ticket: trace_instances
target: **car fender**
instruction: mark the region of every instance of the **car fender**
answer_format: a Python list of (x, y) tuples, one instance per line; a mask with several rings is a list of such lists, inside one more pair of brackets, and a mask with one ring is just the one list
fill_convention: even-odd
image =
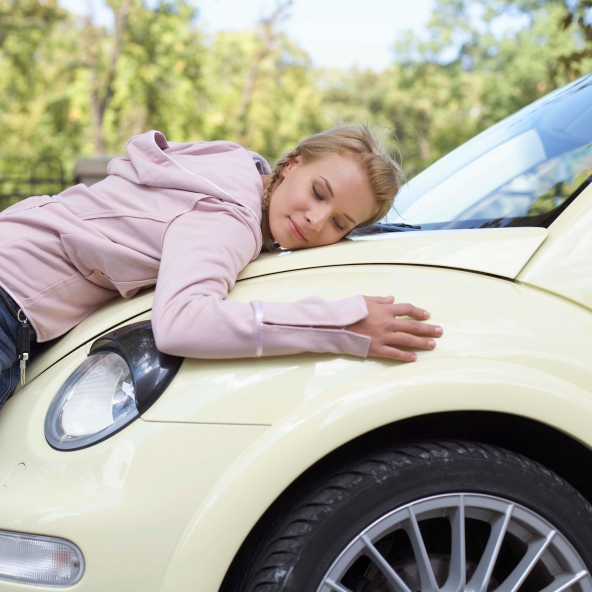
[(160, 588), (161, 592), (217, 591), (239, 547), (258, 520), (283, 491), (306, 470), (323, 457), (353, 439), (379, 427), (429, 413), (457, 411), (490, 411), (526, 417), (570, 434), (588, 447), (592, 447), (589, 426), (592, 421), (592, 393), (574, 384), (540, 370), (505, 361), (460, 359), (428, 359), (419, 365), (391, 366), (376, 372), (354, 391), (350, 385), (340, 385), (314, 400), (305, 403), (283, 417), (263, 433), (238, 456), (201, 502), (187, 526), (171, 560)]

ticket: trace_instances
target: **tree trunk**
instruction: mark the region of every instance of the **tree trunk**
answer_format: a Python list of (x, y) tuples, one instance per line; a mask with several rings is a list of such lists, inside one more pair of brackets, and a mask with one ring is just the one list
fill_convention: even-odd
[(271, 15), (260, 22), (260, 27), (262, 34), (262, 46), (255, 56), (254, 60), (247, 74), (244, 82), (240, 106), (238, 112), (238, 142), (242, 144), (246, 143), (248, 138), (249, 126), (248, 117), (262, 62), (268, 57), (273, 50), (279, 34), (277, 28), (280, 22), (286, 18), (287, 14), (287, 10), (291, 5), (293, 0), (278, 0), (276, 7)]
[(113, 89), (117, 66), (121, 51), (124, 31), (126, 27), (132, 0), (124, 0), (123, 4), (119, 11), (114, 10), (115, 16), (115, 27), (113, 47), (104, 77), (99, 74), (99, 56), (100, 52), (98, 35), (88, 41), (97, 44), (91, 58), (91, 98), (92, 120), (95, 142), (95, 151), (97, 155), (104, 155), (105, 151), (104, 117), (113, 97), (114, 89)]

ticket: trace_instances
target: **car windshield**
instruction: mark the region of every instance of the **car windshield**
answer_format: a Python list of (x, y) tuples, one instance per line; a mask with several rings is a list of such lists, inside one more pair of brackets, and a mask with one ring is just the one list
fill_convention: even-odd
[(386, 229), (417, 229), (472, 228), (514, 226), (548, 226), (577, 194), (592, 181), (592, 74), (553, 92), (485, 131), (440, 160), (413, 179), (402, 188), (393, 207), (380, 226)]

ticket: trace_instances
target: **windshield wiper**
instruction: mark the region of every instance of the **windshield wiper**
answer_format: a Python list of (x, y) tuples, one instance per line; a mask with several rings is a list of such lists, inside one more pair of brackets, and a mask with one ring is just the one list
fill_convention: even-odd
[(371, 226), (359, 229), (354, 229), (348, 236), (348, 238), (354, 238), (380, 234), (384, 234), (398, 232), (406, 232), (410, 231), (421, 230), (420, 226), (401, 223), (376, 223)]
[(378, 223), (374, 225), (382, 228), (386, 227), (386, 229), (393, 229), (393, 231), (397, 231), (394, 229), (406, 229), (421, 230), (421, 226), (402, 223)]

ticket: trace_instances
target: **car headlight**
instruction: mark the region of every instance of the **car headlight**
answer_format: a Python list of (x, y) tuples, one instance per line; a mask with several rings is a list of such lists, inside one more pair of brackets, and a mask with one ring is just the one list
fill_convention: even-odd
[(95, 444), (112, 435), (126, 426), (154, 403), (171, 382), (183, 359), (162, 353), (156, 348), (150, 323), (146, 321), (130, 325), (106, 334), (93, 343), (88, 357), (71, 375), (59, 390), (49, 406), (45, 422), (45, 436), (51, 446), (60, 450), (75, 450)]

